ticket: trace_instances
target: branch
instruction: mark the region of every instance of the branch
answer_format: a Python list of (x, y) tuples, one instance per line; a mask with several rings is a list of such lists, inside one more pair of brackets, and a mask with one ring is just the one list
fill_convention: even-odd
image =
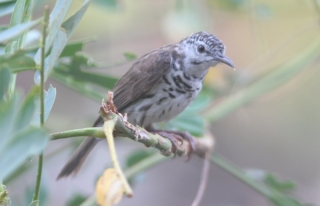
[[(110, 143), (110, 138), (117, 137), (127, 137), (135, 141), (142, 143), (148, 147), (153, 147), (158, 149), (163, 155), (168, 156), (172, 155), (173, 151), (173, 146), (170, 140), (157, 134), (153, 134), (138, 126), (134, 126), (127, 121), (127, 116), (118, 112), (112, 100), (113, 92), (108, 92), (108, 100), (105, 104), (103, 101), (100, 113), (105, 122), (103, 127), (86, 128), (82, 129), (74, 130), (51, 134), (51, 140), (60, 139), (77, 136), (92, 136), (105, 139), (107, 134), (110, 150), (111, 150), (113, 143)], [(201, 157), (204, 157), (211, 153), (214, 145), (214, 139), (208, 131), (204, 138), (194, 138), (195, 148), (194, 153)], [(209, 167), (207, 163), (208, 158), (206, 158), (206, 162), (200, 188), (195, 201), (197, 205), (202, 197), (205, 189)], [(191, 145), (188, 141), (184, 141), (176, 147), (176, 154), (180, 156), (190, 154)], [(117, 163), (115, 151), (112, 151), (113, 161), (115, 168), (122, 174), (121, 170)], [(132, 194), (130, 187), (127, 183), (127, 194)], [(134, 170), (125, 175), (130, 176), (138, 171)], [(89, 200), (83, 205), (89, 204), (93, 200)]]
[[(153, 147), (161, 151), (163, 155), (170, 156), (172, 153), (172, 143), (167, 139), (157, 134), (153, 134), (148, 132), (144, 129), (138, 126), (134, 126), (127, 121), (127, 117), (119, 113), (112, 112), (115, 116), (111, 121), (115, 121), (115, 130), (114, 128), (115, 137), (127, 137), (135, 141), (143, 144), (148, 147)], [(106, 138), (102, 127), (90, 127), (92, 128), (87, 128), (72, 130), (56, 133), (51, 134), (51, 140), (63, 139), (66, 138), (80, 136), (91, 136), (99, 138)], [(212, 136), (208, 133), (206, 133), (203, 138), (195, 138), (196, 149), (194, 152), (202, 158), (207, 152), (212, 150), (214, 143)], [(183, 143), (177, 147), (178, 155), (184, 155), (188, 154), (190, 146), (188, 141), (183, 141)]]
[(107, 139), (111, 158), (114, 168), (117, 172), (119, 178), (122, 182), (124, 190), (124, 191), (128, 197), (132, 197), (133, 193), (131, 188), (128, 182), (123, 173), (117, 158), (116, 151), (114, 143), (114, 138), (113, 133), (115, 125), (115, 121), (112, 121), (115, 117), (114, 113), (117, 112), (116, 109), (115, 105), (113, 103), (113, 95), (112, 91), (111, 94), (109, 91), (108, 95), (108, 99), (107, 103), (102, 102), (102, 105), (100, 109), (100, 113), (103, 118), (104, 122), (103, 128)]
[[(41, 51), (40, 76), (41, 74), (40, 83), (40, 125), (43, 129), (45, 120), (44, 115), (44, 82), (45, 52), (46, 47), (45, 43), (46, 43), (47, 30), (49, 19), (49, 6), (46, 5), (44, 8), (44, 18), (42, 24), (43, 24), (42, 33), (42, 37), (40, 45)], [(43, 154), (42, 152), (39, 156), (38, 163), (38, 167), (36, 181), (35, 190), (33, 195), (32, 202), (36, 202), (34, 205), (39, 206), (39, 202), (40, 188), (42, 175), (43, 159)]]

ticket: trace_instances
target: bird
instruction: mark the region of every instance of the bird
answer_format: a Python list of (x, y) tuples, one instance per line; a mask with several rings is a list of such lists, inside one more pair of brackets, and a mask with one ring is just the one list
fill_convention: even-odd
[[(186, 132), (157, 130), (153, 127), (154, 123), (168, 121), (182, 112), (195, 98), (201, 90), (204, 78), (210, 68), (222, 63), (234, 68), (234, 64), (225, 54), (226, 48), (222, 41), (208, 32), (201, 31), (192, 34), (179, 42), (161, 47), (142, 56), (135, 61), (127, 72), (118, 80), (113, 89), (113, 101), (119, 112), (123, 114), (127, 114), (128, 121), (134, 125), (138, 125), (153, 133), (157, 133), (168, 139), (176, 146), (181, 139), (187, 139), (191, 144), (193, 150), (195, 146), (190, 135)], [(92, 137), (87, 137), (76, 150), (58, 175), (57, 179), (71, 175), (75, 176), (80, 169), (88, 155), (100, 139)], [(96, 127), (103, 123), (103, 119), (99, 116), (92, 126)]]

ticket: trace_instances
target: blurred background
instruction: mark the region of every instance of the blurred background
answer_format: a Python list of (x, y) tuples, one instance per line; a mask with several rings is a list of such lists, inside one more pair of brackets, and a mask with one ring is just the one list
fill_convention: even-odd
[[(95, 61), (111, 65), (124, 60), (123, 52), (131, 52), (139, 56), (167, 44), (174, 43), (195, 32), (203, 30), (213, 34), (223, 41), (227, 48), (226, 55), (235, 63), (235, 71), (223, 65), (211, 69), (205, 81), (206, 87), (213, 91), (216, 102), (245, 89), (259, 77), (267, 74), (293, 59), (306, 48), (314, 43), (319, 35), (320, 9), (316, 0), (278, 0), (164, 0), (160, 1), (154, 0), (106, 0), (92, 3), (73, 36), (73, 40), (94, 37), (94, 41), (87, 43), (84, 49)], [(209, 126), (216, 139), (215, 150), (245, 170), (264, 170), (272, 172), (283, 180), (291, 179), (298, 184), (293, 194), (304, 202), (320, 205), (320, 152), (319, 148), (320, 142), (320, 71), (317, 62), (310, 63), (297, 75), (283, 84)], [(200, 158), (194, 156), (188, 163), (182, 158), (169, 159), (138, 176), (135, 181), (133, 199), (124, 198), (118, 205), (191, 205), (197, 191), (203, 162)], [(46, 150), (41, 195), (46, 199), (44, 204), (49, 206), (64, 205), (76, 196), (88, 197), (94, 193), (96, 180), (106, 167), (111, 164), (106, 143), (100, 143), (91, 154), (77, 177), (55, 181), (58, 173), (82, 139), (82, 137), (65, 140), (52, 141)], [(46, 126), (51, 132), (55, 132), (91, 126), (98, 114), (99, 103), (85, 97), (53, 80), (48, 80), (47, 87), (51, 84), (57, 88), (57, 98)], [(212, 165), (207, 189), (201, 205), (236, 206), (262, 206), (270, 204), (266, 199), (216, 166)], [(34, 185), (36, 169), (36, 160), (29, 163), (35, 165), (27, 172), (7, 185), (13, 205), (23, 205), (24, 200), (32, 194)], [(121, 139), (116, 142), (119, 156), (122, 162), (134, 151), (146, 149), (142, 145), (126, 139)], [(18, 74), (18, 87), (27, 92), (33, 84), (33, 71)], [(118, 78), (127, 71), (132, 62), (109, 68), (95, 69)], [(35, 16), (41, 16), (44, 3), (54, 5), (54, 1), (40, 1)], [(72, 7), (74, 11), (81, 5), (82, 1), (74, 1)], [(10, 20), (2, 18), (3, 23)]]

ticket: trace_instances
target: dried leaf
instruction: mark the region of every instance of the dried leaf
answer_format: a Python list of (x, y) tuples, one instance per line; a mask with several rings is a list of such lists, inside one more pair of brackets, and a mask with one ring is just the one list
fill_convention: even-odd
[(120, 202), (124, 193), (124, 188), (121, 180), (120, 177), (117, 172), (114, 168), (110, 168), (106, 170), (105, 170), (103, 174), (99, 179), (97, 182), (96, 186), (96, 190), (97, 204), (101, 206), (111, 206), (116, 204)]

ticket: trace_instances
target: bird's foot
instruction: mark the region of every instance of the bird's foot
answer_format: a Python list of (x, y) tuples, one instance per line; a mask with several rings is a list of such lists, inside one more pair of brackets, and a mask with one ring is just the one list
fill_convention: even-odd
[(174, 153), (174, 157), (176, 156), (177, 152), (178, 145), (180, 145), (183, 143), (183, 139), (189, 142), (189, 149), (187, 155), (189, 161), (192, 151), (193, 153), (196, 149), (196, 146), (194, 138), (189, 133), (185, 132), (176, 131), (158, 130), (152, 130), (148, 132), (150, 132), (156, 134), (158, 134), (170, 140), (171, 141), (173, 146), (172, 151)]
[(192, 153), (195, 151), (196, 151), (196, 144), (193, 136), (191, 135), (187, 132), (176, 131), (172, 131), (172, 133), (178, 135), (184, 139), (184, 140), (188, 141), (189, 145), (189, 150), (187, 154), (188, 158), (187, 161), (189, 161)]
[(172, 153), (174, 154), (174, 158), (175, 157), (178, 151), (178, 146), (182, 144), (183, 140), (180, 136), (174, 134), (167, 131), (166, 131), (158, 130), (160, 131), (156, 131), (153, 133), (159, 134), (161, 136), (166, 138), (171, 141), (172, 145)]

